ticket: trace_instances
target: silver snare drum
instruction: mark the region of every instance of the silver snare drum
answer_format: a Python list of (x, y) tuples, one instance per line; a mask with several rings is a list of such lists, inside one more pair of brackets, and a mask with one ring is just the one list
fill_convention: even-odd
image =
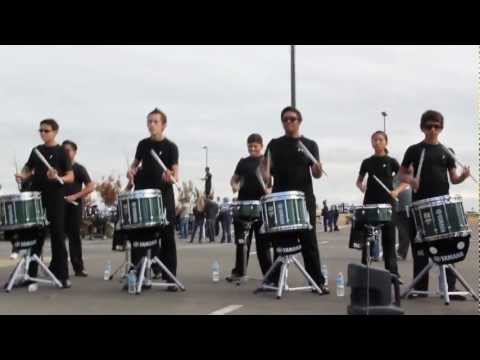
[(156, 189), (149, 189), (140, 191), (120, 193), (118, 200), (118, 212), (120, 224), (120, 228), (123, 230), (132, 230), (164, 226), (168, 224), (166, 217), (166, 211), (163, 204), (161, 191)]
[(276, 193), (264, 196), (261, 200), (263, 227), (263, 232), (268, 234), (286, 232), (297, 232), (311, 230), (312, 228), (310, 221), (310, 217), (306, 205), (305, 195), (301, 192), (294, 191), (288, 192)]
[(46, 217), (41, 198), (41, 193), (37, 192), (24, 192), (24, 193), (2, 196), (0, 198), (0, 230), (5, 231), (27, 229), (37, 227), (44, 227), (46, 224)]

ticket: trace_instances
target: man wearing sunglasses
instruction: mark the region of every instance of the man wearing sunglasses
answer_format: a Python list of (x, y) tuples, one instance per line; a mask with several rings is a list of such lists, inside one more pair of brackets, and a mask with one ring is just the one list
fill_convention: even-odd
[[(400, 171), (400, 177), (401, 181), (409, 184), (414, 191), (413, 196), (413, 202), (436, 197), (449, 195), (449, 185), (448, 175), (452, 184), (456, 185), (461, 183), (470, 176), (470, 169), (467, 167), (463, 169), (461, 174), (458, 176), (455, 159), (443, 148), (439, 141), (439, 137), (444, 128), (444, 118), (442, 114), (436, 111), (430, 110), (423, 114), (421, 121), (421, 129), (425, 137), (421, 143), (411, 146), (406, 153)], [(415, 279), (428, 264), (429, 260), (428, 256), (418, 249), (415, 243), (417, 232), (413, 219), (410, 217), (410, 238), (412, 242), (412, 248), (414, 271), (414, 277)], [(428, 291), (428, 283), (429, 277), (428, 272), (417, 285), (414, 291)], [(456, 278), (451, 271), (447, 268), (447, 277), (448, 287), (450, 291), (455, 291)], [(425, 157), (419, 180), (416, 177), (419, 170), (420, 161), (423, 150), (425, 150)], [(465, 296), (457, 295), (451, 295), (450, 300), (466, 300)], [(428, 297), (424, 294), (411, 294), (409, 298), (420, 297)]]
[[(272, 175), (274, 182), (272, 192), (275, 193), (293, 191), (299, 191), (305, 194), (307, 208), (313, 230), (299, 233), (297, 238), (292, 239), (292, 234), (276, 234), (274, 239), (286, 243), (294, 240), (293, 246), (300, 242), (306, 270), (319, 287), (323, 295), (329, 294), (329, 290), (325, 285), (325, 280), (321, 270), (320, 257), (316, 233), (316, 201), (313, 189), (312, 178), (320, 179), (323, 172), (322, 165), (319, 160), (319, 151), (317, 143), (300, 135), (300, 128), (303, 121), (301, 112), (293, 107), (287, 107), (280, 113), (285, 135), (277, 139), (272, 140), (267, 147), (266, 154), (271, 158), (270, 169), (266, 169), (267, 160), (263, 161), (262, 172), (267, 183), (271, 185)], [(317, 161), (314, 163), (303, 155), (299, 150), (299, 140), (303, 143)], [(281, 273), (275, 271), (273, 281), (278, 282)]]
[[(58, 178), (62, 179), (65, 184), (73, 183), (74, 177), (71, 162), (67, 155), (65, 149), (56, 142), (56, 137), (58, 133), (59, 127), (58, 123), (52, 119), (46, 119), (41, 122), (39, 132), (42, 140), (44, 144), (36, 147), (48, 162), (52, 168), (50, 171), (32, 150), (31, 154), (21, 173), (15, 175), (17, 182), (21, 183), (26, 181), (31, 178), (32, 184), (32, 191), (36, 191), (41, 192), (43, 204), (46, 210), (47, 218), (50, 224), (49, 227), (51, 239), (52, 259), (50, 265), (50, 269), (62, 284), (62, 288), (70, 288), (71, 284), (69, 280), (68, 267), (68, 257), (65, 242), (65, 230), (64, 226), (65, 216), (65, 187), (59, 183)], [(42, 251), (44, 240), (44, 236), (39, 236), (37, 243), (32, 250), (34, 254), (40, 255)], [(30, 277), (36, 277), (38, 268), (36, 263), (32, 263), (29, 272)], [(22, 285), (29, 285), (31, 282)]]

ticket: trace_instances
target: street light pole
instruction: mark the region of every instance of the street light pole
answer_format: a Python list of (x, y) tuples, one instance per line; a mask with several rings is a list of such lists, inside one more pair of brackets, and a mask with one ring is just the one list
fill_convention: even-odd
[(388, 114), (386, 112), (382, 112), (382, 115), (384, 119), (384, 131), (386, 134), (386, 121)]
[(296, 60), (295, 45), (291, 45), (291, 105), (292, 107), (296, 107)]

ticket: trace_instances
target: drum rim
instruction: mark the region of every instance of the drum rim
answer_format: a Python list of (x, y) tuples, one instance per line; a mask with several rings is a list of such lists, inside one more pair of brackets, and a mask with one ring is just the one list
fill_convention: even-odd
[(160, 223), (155, 222), (144, 223), (132, 225), (125, 225), (127, 226), (121, 225), (121, 230), (132, 230), (146, 228), (150, 228), (158, 226), (159, 227), (163, 227), (168, 225), (168, 221), (165, 220)]
[(118, 198), (119, 200), (138, 199), (145, 199), (157, 197), (162, 197), (162, 193), (161, 190), (157, 189), (146, 189), (144, 190), (140, 190), (132, 192), (123, 192), (119, 194)]
[(44, 220), (42, 220), (42, 223), (34, 222), (36, 223), (31, 222), (24, 224), (12, 225), (0, 226), (0, 231), (10, 231), (19, 230), (28, 229), (36, 227), (43, 228), (47, 226)]
[(358, 206), (354, 208), (355, 211), (359, 210), (374, 209), (393, 209), (392, 205), (388, 204), (372, 204), (368, 205)]
[(265, 227), (263, 227), (264, 231), (264, 234), (268, 234), (285, 232), (294, 231), (299, 231), (304, 230), (309, 231), (313, 230), (313, 226), (311, 224), (307, 225), (308, 224), (304, 224), (302, 225), (298, 225), (278, 226), (270, 228), (269, 228), (268, 232), (265, 225)]
[(281, 192), (269, 194), (262, 197), (261, 202), (263, 203), (272, 200), (276, 201), (277, 200), (281, 201), (284, 200), (293, 199), (291, 200), (298, 199), (305, 199), (306, 197), (304, 192), (298, 191), (289, 191), (285, 192)]
[(234, 207), (238, 206), (243, 205), (247, 206), (256, 205), (260, 207), (261, 205), (261, 201), (255, 200), (257, 201), (252, 200), (250, 201), (240, 201), (232, 202), (230, 206), (230, 207)]
[(422, 241), (420, 242), (429, 242), (447, 239), (453, 238), (454, 239), (465, 238), (472, 234), (472, 230), (461, 230), (463, 231), (459, 231), (451, 233), (446, 234), (436, 235), (425, 237), (424, 237), (420, 235)]
[(420, 200), (412, 203), (412, 208), (419, 208), (424, 205), (442, 204), (449, 203), (463, 203), (463, 199), (462, 196), (458, 196), (444, 195), (445, 196), (441, 196)]
[(15, 194), (11, 194), (0, 196), (0, 203), (9, 201), (22, 200), (41, 200), (41, 193), (39, 192), (21, 192), (23, 193)]

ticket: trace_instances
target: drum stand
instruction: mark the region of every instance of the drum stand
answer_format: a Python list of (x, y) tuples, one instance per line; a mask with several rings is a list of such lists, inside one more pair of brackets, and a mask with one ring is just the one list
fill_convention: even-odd
[(244, 268), (243, 276), (238, 279), (236, 284), (239, 286), (243, 283), (245, 285), (248, 281), (248, 276), (247, 272), (248, 264), (249, 251), (248, 246), (248, 239), (250, 232), (251, 229), (254, 223), (255, 222), (247, 222), (241, 221), (242, 224), (244, 228), (243, 235), (244, 233), (243, 239), (239, 240), (239, 245), (243, 245), (243, 270)]
[[(308, 290), (316, 292), (321, 295), (324, 293), (322, 291), (308, 273), (296, 258), (295, 255), (301, 252), (301, 246), (291, 248), (277, 248), (276, 250), (280, 255), (276, 260), (265, 276), (260, 287), (254, 292), (256, 294), (265, 291), (276, 291), (278, 301), (282, 298), (284, 292), (297, 291), (303, 291)], [(304, 287), (290, 288), (288, 285), (288, 269), (291, 264), (294, 264), (301, 273), (308, 281), (312, 285)], [(278, 286), (272, 286), (268, 285), (268, 279), (279, 266), (281, 266), (281, 271)]]
[[(22, 251), (22, 256), (16, 266), (14, 270), (9, 277), (5, 291), (9, 294), (13, 288), (15, 284), (18, 280), (28, 281), (32, 281), (45, 284), (49, 284), (57, 286), (58, 288), (62, 288), (62, 284), (60, 282), (41, 259), (35, 254), (31, 255), (31, 247), (29, 249)], [(50, 280), (34, 277), (30, 277), (28, 273), (29, 272), (30, 264), (35, 261), (38, 264), (39, 268), (43, 270), (46, 276), (50, 277)]]
[(376, 241), (380, 241), (379, 237), (380, 235), (382, 225), (378, 226), (368, 225), (364, 225), (367, 230), (367, 234), (365, 246), (366, 248), (366, 267), (367, 271), (366, 294), (366, 315), (369, 316), (370, 298), (370, 273), (371, 257), (370, 252), (372, 243)]
[(109, 280), (110, 281), (112, 281), (117, 273), (122, 269), (123, 266), (124, 270), (124, 271), (120, 279), (122, 280), (126, 278), (130, 269), (133, 267), (133, 263), (131, 261), (131, 248), (129, 243), (127, 240), (125, 247), (125, 258), (122, 264), (110, 275)]
[[(454, 266), (450, 264), (446, 265), (441, 265), (437, 264), (430, 260), (429, 265), (422, 270), (420, 274), (416, 277), (410, 286), (402, 293), (401, 297), (404, 298), (410, 294), (438, 295), (445, 299), (445, 305), (450, 305), (450, 295), (459, 295), (466, 296), (471, 295), (475, 301), (479, 301), (479, 297), (475, 293), (474, 291)], [(419, 291), (413, 290), (417, 283), (435, 266), (437, 266), (440, 274), (439, 279), (439, 290), (434, 293), (427, 291)], [(464, 292), (449, 292), (448, 285), (446, 275), (446, 269), (449, 268), (464, 287), (468, 291)]]
[[(168, 269), (160, 260), (156, 255), (152, 260), (151, 257), (151, 249), (149, 249), (146, 257), (141, 260), (138, 266), (140, 270), (138, 273), (137, 290), (137, 294), (141, 294), (142, 287), (145, 282), (145, 286), (159, 287), (164, 288), (175, 287), (182, 291), (186, 291), (185, 287), (179, 281)], [(171, 283), (159, 282), (152, 282), (152, 265), (157, 264), (166, 274), (172, 282)]]

